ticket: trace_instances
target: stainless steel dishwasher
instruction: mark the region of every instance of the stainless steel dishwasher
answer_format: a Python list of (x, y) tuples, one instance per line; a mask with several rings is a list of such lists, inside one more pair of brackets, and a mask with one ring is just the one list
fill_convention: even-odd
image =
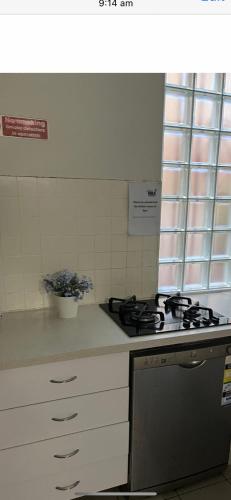
[(231, 345), (223, 344), (216, 345), (205, 343), (187, 347), (183, 346), (171, 351), (155, 352), (151, 354), (134, 354), (132, 358), (131, 389), (131, 437), (129, 482), (131, 491), (150, 490), (154, 489), (158, 491), (186, 483), (188, 479), (202, 477), (206, 474), (220, 470), (228, 462), (231, 432), (231, 405), (222, 406), (222, 398), (225, 362), (226, 356), (231, 350)]

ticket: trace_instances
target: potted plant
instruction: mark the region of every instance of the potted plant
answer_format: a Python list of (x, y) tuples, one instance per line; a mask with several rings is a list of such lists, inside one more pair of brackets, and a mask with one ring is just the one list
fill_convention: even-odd
[(78, 308), (78, 301), (83, 299), (84, 295), (90, 291), (93, 287), (91, 279), (85, 276), (79, 276), (77, 273), (66, 270), (62, 270), (54, 273), (46, 275), (43, 279), (43, 285), (47, 293), (53, 294), (58, 312), (61, 318), (72, 318), (77, 316)]

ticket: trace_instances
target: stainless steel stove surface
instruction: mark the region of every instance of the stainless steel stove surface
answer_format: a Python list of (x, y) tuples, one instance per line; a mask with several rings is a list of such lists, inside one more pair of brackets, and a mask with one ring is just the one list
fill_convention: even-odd
[(231, 318), (222, 315), (210, 308), (202, 305), (198, 302), (193, 301), (190, 297), (184, 296), (179, 293), (173, 295), (158, 293), (155, 297), (148, 300), (138, 300), (135, 295), (125, 299), (115, 298), (110, 298), (108, 303), (99, 305), (123, 330), (129, 337), (149, 335), (200, 328), (215, 327), (221, 325), (231, 324)]

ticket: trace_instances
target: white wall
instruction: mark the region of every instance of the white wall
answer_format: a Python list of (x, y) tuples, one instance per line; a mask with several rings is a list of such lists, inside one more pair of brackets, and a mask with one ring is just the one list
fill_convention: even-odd
[(0, 182), (0, 310), (10, 310), (40, 308), (48, 305), (47, 296), (41, 291), (40, 284), (42, 275), (66, 268), (88, 275), (92, 278), (95, 288), (83, 303), (91, 303), (104, 301), (111, 296), (125, 296), (136, 293), (140, 297), (149, 297), (154, 291), (157, 281), (158, 237), (135, 237), (127, 235), (128, 208), (127, 203), (128, 182), (124, 181), (115, 181), (67, 179), (25, 178), (5, 177), (1, 176)]
[(163, 112), (164, 74), (66, 74), (62, 75), (40, 74), (0, 74), (0, 114), (47, 119), (49, 123), (49, 141), (29, 139), (5, 138), (0, 137), (0, 175), (52, 177), (52, 176), (108, 179), (147, 180), (160, 179), (162, 139), (162, 118)]
[(157, 287), (158, 251), (158, 237), (132, 237), (127, 235), (128, 211), (128, 180), (161, 180), (162, 125), (164, 86), (164, 76), (159, 74), (99, 75), (13, 75), (0, 75), (0, 114), (47, 119), (49, 126), (49, 141), (0, 137), (0, 310), (40, 308), (48, 305), (47, 299), (40, 287), (41, 277), (46, 273), (66, 268), (91, 276), (94, 283), (94, 290), (84, 303), (105, 301), (110, 295), (125, 296), (134, 292), (140, 297), (149, 297)]

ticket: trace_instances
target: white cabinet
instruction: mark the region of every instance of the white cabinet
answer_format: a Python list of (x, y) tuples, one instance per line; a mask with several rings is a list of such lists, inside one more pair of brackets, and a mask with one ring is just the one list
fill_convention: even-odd
[(21, 482), (21, 478), (28, 481), (44, 475), (59, 475), (71, 469), (77, 470), (81, 466), (100, 461), (105, 461), (110, 458), (127, 455), (128, 452), (129, 422), (125, 422), (117, 424), (77, 433), (62, 437), (55, 438), (24, 446), (20, 446), (4, 450), (0, 452), (0, 485)]
[(26, 481), (18, 483), (12, 483), (1, 486), (1, 497), (5, 500), (72, 500), (81, 492), (98, 491), (118, 486), (120, 484), (126, 483), (127, 479), (127, 468), (128, 456), (113, 457), (108, 460), (88, 464), (75, 470), (71, 469), (59, 475), (45, 476), (36, 479), (32, 481)]
[(80, 358), (75, 360), (60, 362), (55, 362), (46, 364), (14, 369), (0, 371), (0, 410), (70, 397), (80, 395), (93, 393), (128, 386), (128, 353), (120, 353), (118, 354), (111, 354), (86, 358)]
[(127, 352), (68, 361), (52, 363), (24, 368), (0, 371), (0, 490), (4, 500), (15, 498), (19, 500), (58, 500), (70, 500), (80, 491), (97, 491), (113, 487), (127, 482), (127, 467), (129, 434), (128, 411), (129, 392), (128, 384), (129, 360)]
[(53, 402), (34, 405), (3, 411), (0, 412), (0, 450), (11, 447), (34, 442), (59, 436), (104, 426), (128, 420), (128, 388), (123, 388), (110, 391), (106, 391), (94, 394), (65, 399)]

